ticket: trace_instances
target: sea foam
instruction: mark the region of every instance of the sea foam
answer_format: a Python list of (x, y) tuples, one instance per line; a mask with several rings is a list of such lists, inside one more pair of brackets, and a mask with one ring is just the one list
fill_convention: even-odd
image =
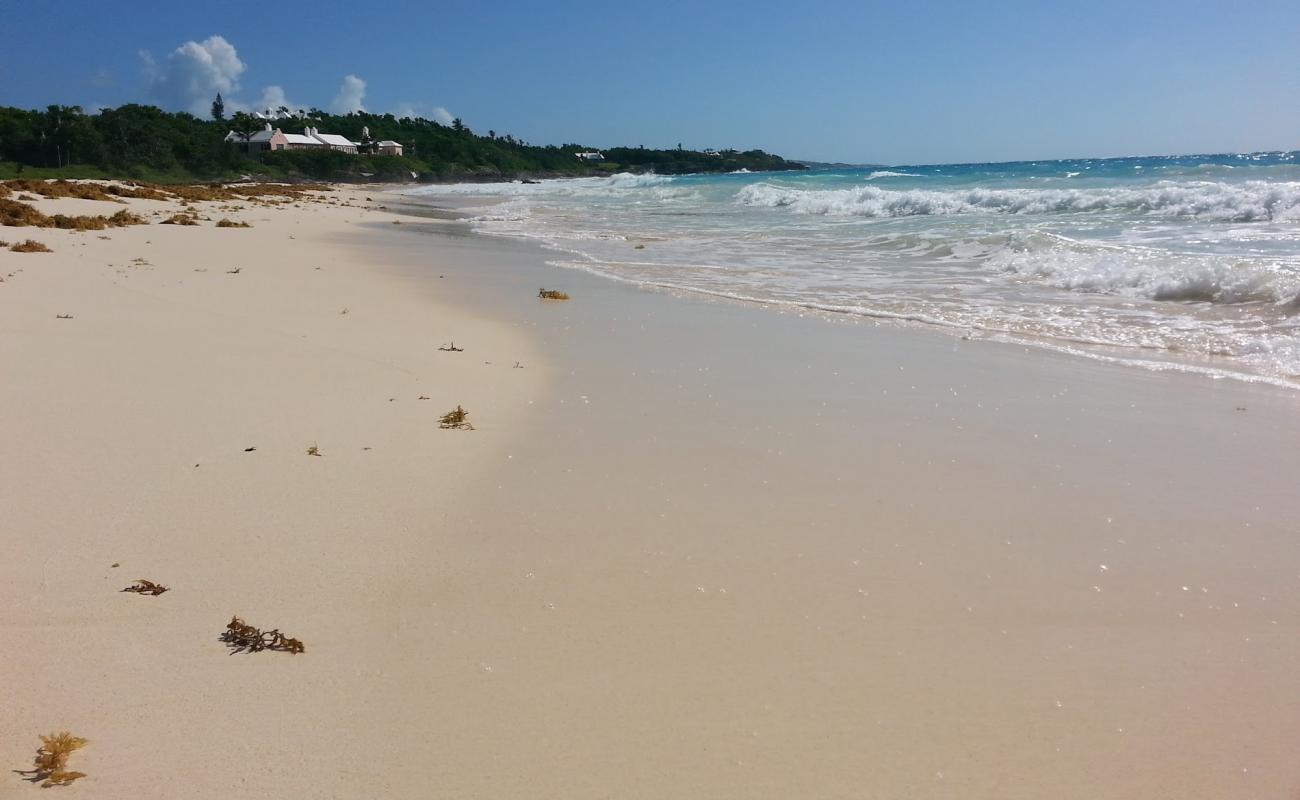
[(929, 189), (890, 190), (871, 186), (832, 190), (802, 189), (770, 183), (754, 183), (739, 190), (734, 198), (738, 204), (754, 207), (782, 208), (798, 214), (884, 218), (929, 215), (935, 216), (988, 213), (1026, 215), (1115, 211), (1162, 216), (1196, 217), (1222, 221), (1247, 222), (1267, 221), (1286, 222), (1300, 221), (1300, 182), (1281, 183), (1256, 181), (1234, 184), (1218, 182), (1163, 182), (1141, 187), (1107, 187), (1088, 189), (1004, 189), (969, 187), (945, 190)]

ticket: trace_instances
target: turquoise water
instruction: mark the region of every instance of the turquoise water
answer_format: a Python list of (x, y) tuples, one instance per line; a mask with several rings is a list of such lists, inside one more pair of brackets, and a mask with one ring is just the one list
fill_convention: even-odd
[(472, 224), (485, 233), (538, 239), (557, 253), (553, 263), (647, 286), (793, 308), (934, 326), (974, 338), (1009, 340), (1152, 369), (1181, 369), (1300, 387), (1300, 152), (946, 165), (675, 177), (625, 175), (525, 184), (484, 184), (420, 187), (413, 195), (483, 197)]

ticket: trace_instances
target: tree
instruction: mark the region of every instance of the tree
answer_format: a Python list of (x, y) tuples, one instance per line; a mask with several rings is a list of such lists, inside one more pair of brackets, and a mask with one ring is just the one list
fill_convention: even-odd
[(211, 116), (216, 121), (223, 121), (225, 118), (225, 106), (224, 101), (220, 93), (217, 93), (211, 107)]
[(457, 117), (453, 121), (451, 126), (454, 131), (459, 132), (464, 132), (466, 129), (461, 119)]
[(235, 130), (246, 144), (251, 138), (252, 134), (262, 127), (261, 121), (252, 115), (245, 112), (236, 112), (233, 116), (231, 120)]

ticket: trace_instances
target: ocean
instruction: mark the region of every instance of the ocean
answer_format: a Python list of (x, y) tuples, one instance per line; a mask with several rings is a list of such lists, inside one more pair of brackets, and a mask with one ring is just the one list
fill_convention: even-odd
[(648, 287), (727, 298), (783, 309), (849, 315), (938, 328), (963, 336), (1015, 342), (1150, 369), (1176, 369), (1300, 388), (1300, 153), (1265, 153), (1069, 160), (683, 176), (630, 175), (523, 183), (424, 186), (409, 192), (419, 197), (462, 196), (474, 227), (485, 234), (537, 239), (556, 254), (550, 263)]

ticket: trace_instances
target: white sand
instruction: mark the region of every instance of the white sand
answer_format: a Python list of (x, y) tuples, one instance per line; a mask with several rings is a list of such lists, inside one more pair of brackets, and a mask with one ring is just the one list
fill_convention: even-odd
[[(504, 327), (440, 303), (385, 274), (383, 262), (362, 261), (329, 244), (340, 231), (383, 214), (309, 204), (300, 209), (248, 208), (252, 230), (152, 225), (90, 233), (5, 228), (0, 238), (45, 240), (54, 254), (1, 253), (0, 314), (0, 500), (5, 558), (0, 559), (0, 684), (9, 688), (0, 722), (0, 766), (28, 766), (39, 734), (66, 728), (92, 740), (72, 765), (91, 776), (69, 792), (95, 797), (384, 796), (403, 768), (394, 758), (427, 721), (409, 694), (408, 674), (426, 668), (437, 644), (426, 627), (439, 593), (444, 514), (508, 439), (541, 371), (511, 369), (515, 360), (531, 361), (528, 342)], [(233, 613), (306, 641), (308, 653), (229, 656), (217, 637)], [(474, 432), (439, 430), (437, 416), (460, 403), (470, 410)], [(167, 584), (172, 591), (155, 599), (117, 591), (139, 576)], [(119, 206), (87, 201), (44, 201), (47, 212), (65, 202), (71, 213), (113, 213)], [(11, 774), (0, 796), (25, 787)], [(438, 352), (453, 337), (465, 353)]]

